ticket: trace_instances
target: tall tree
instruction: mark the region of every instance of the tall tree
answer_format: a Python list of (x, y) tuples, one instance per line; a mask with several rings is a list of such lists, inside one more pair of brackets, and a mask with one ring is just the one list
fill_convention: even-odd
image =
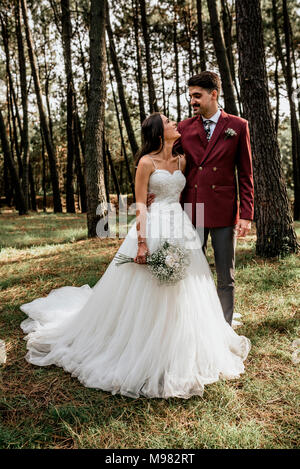
[(144, 40), (147, 72), (147, 76), (149, 95), (149, 103), (150, 113), (158, 112), (158, 107), (155, 90), (152, 71), (152, 65), (150, 47), (150, 40), (148, 30), (147, 16), (146, 9), (146, 5), (145, 0), (139, 0), (141, 15), (141, 21)]
[(133, 199), (135, 203), (135, 195), (134, 182), (133, 180), (126, 148), (123, 133), (122, 126), (119, 113), (117, 101), (113, 86), (112, 77), (112, 76), (109, 64), (108, 65), (108, 66), (110, 81), (113, 98), (118, 124), (121, 142), (121, 148), (123, 153), (126, 166), (127, 174), (131, 189), (133, 195)]
[(137, 154), (138, 147), (132, 125), (125, 96), (125, 93), (123, 83), (122, 76), (116, 52), (113, 34), (110, 23), (109, 16), (109, 7), (107, 2), (107, 23), (106, 27), (109, 40), (110, 59), (112, 63), (117, 84), (118, 91), (120, 104), (127, 133), (129, 141), (133, 155)]
[(140, 119), (141, 125), (146, 117), (143, 90), (142, 64), (141, 57), (141, 53), (139, 35), (139, 17), (138, 0), (132, 0), (133, 19), (134, 25), (135, 44), (136, 50), (137, 77), (138, 93), (139, 103)]
[(232, 48), (232, 34), (233, 16), (230, 10), (228, 5), (227, 0), (221, 0), (222, 10), (222, 19), (224, 35), (224, 39), (226, 50), (228, 60), (232, 79), (234, 86), (239, 106), (239, 111), (241, 115), (242, 113), (240, 104), (240, 100), (239, 91), (236, 78), (235, 67), (235, 63), (234, 56)]
[(180, 122), (181, 120), (181, 111), (180, 94), (179, 73), (179, 64), (178, 55), (177, 34), (177, 20), (176, 9), (174, 8), (173, 30), (173, 40), (174, 52), (175, 74), (176, 91), (177, 109), (177, 121)]
[(204, 35), (202, 17), (202, 0), (197, 0), (196, 5), (197, 3), (197, 27), (198, 39), (200, 51), (200, 67), (201, 71), (205, 71), (206, 69), (206, 56), (204, 42)]
[(104, 3), (97, 0), (91, 0), (90, 13), (90, 79), (88, 108), (86, 121), (85, 140), (86, 185), (87, 191), (87, 215), (88, 237), (96, 237), (97, 233), (97, 222), (106, 214), (107, 206), (103, 162), (104, 155), (103, 148), (103, 139), (106, 86), (106, 65), (105, 42), (106, 12), (106, 8)]
[(300, 136), (298, 120), (297, 119), (296, 108), (294, 100), (293, 77), (291, 61), (291, 52), (290, 29), (289, 15), (286, 0), (282, 0), (284, 27), (284, 31), (286, 55), (286, 83), (288, 95), (290, 110), (292, 141), (293, 170), (294, 192), (294, 220), (300, 220)]
[(22, 137), (21, 139), (22, 145), (23, 156), (22, 161), (22, 184), (23, 192), (25, 200), (26, 207), (28, 208), (29, 198), (29, 154), (28, 131), (28, 101), (26, 71), (26, 63), (23, 43), (23, 39), (21, 27), (21, 23), (20, 0), (17, 0), (15, 6), (16, 30), (18, 46), (18, 54), (20, 77), (21, 96), (23, 116)]
[(283, 1), (284, 28), (286, 48), (286, 61), (283, 54), (278, 23), (277, 7), (276, 0), (272, 0), (272, 9), (273, 21), (276, 43), (276, 53), (280, 60), (282, 70), (284, 77), (287, 90), (290, 110), (290, 114), (292, 138), (293, 177), (294, 187), (294, 217), (297, 221), (300, 216), (300, 146), (299, 127), (297, 119), (295, 104), (293, 98), (294, 91), (293, 88), (293, 81), (291, 68), (290, 51), (289, 21), (288, 14), (286, 7), (286, 2)]
[(73, 176), (74, 156), (76, 143), (75, 140), (75, 105), (74, 96), (75, 94), (74, 89), (72, 65), (71, 48), (72, 26), (71, 21), (69, 0), (61, 0), (61, 23), (63, 52), (67, 87), (67, 161), (66, 184), (66, 208), (67, 212), (74, 213), (75, 211)]
[(255, 190), (256, 222), (257, 236), (256, 251), (259, 256), (268, 257), (274, 257), (298, 250), (296, 235), (293, 226), (293, 221), (281, 165), (280, 153), (270, 106), (266, 67), (260, 4), (260, 0), (252, 0), (248, 2), (241, 0), (236, 0), (236, 17), (237, 39), (239, 58), (239, 75), (241, 90), (241, 95), (245, 116), (249, 121), (253, 154)]
[(36, 58), (34, 50), (32, 37), (28, 19), (27, 3), (26, 0), (21, 0), (22, 12), (26, 35), (27, 45), (31, 68), (32, 75), (33, 77), (39, 112), (41, 124), (47, 150), (53, 191), (53, 196), (54, 212), (62, 212), (62, 208), (60, 196), (58, 176), (55, 152), (52, 143), (48, 122), (42, 101), (42, 93), (40, 83)]
[(7, 161), (15, 194), (16, 202), (16, 206), (18, 207), (19, 215), (26, 214), (27, 210), (25, 202), (24, 194), (22, 188), (18, 175), (14, 160), (10, 150), (8, 140), (7, 142), (6, 130), (4, 121), (1, 110), (0, 108), (0, 137), (2, 148), (3, 153)]
[(216, 56), (221, 77), (222, 82), (222, 86), (224, 94), (225, 110), (227, 112), (234, 115), (238, 115), (238, 112), (235, 99), (234, 92), (234, 88), (231, 74), (225, 46), (220, 24), (218, 11), (217, 6), (217, 0), (207, 0), (207, 3), (210, 17), (211, 29)]

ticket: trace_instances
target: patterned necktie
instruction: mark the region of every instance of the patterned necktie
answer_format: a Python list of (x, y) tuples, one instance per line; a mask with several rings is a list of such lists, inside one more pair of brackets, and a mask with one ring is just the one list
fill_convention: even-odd
[(203, 120), (203, 123), (206, 134), (207, 140), (209, 141), (211, 136), (210, 135), (210, 126), (212, 122), (213, 124), (213, 121), (211, 120)]

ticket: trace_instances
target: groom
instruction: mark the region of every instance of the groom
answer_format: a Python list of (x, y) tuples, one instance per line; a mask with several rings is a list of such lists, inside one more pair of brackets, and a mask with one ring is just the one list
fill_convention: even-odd
[[(194, 226), (201, 229), (204, 254), (206, 250), (208, 235), (210, 233), (214, 253), (217, 276), (217, 288), (218, 294), (226, 321), (231, 325), (234, 308), (234, 281), (236, 232), (238, 237), (243, 237), (249, 232), (253, 218), (253, 200), (254, 196), (252, 163), (248, 122), (244, 119), (227, 113), (218, 107), (218, 100), (221, 88), (220, 78), (217, 74), (209, 71), (205, 71), (192, 77), (188, 81), (190, 99), (194, 112), (194, 117), (184, 120), (178, 124), (178, 130), (181, 135), (180, 141), (176, 143), (176, 150), (182, 150), (186, 157), (187, 163), (185, 172), (187, 181), (181, 196), (181, 204), (192, 203), (193, 210), (192, 219)], [(204, 226), (197, 226), (196, 219), (196, 203), (204, 203)], [(235, 172), (236, 167), (237, 172), (239, 195), (239, 204), (237, 200), (237, 186)]]
[[(181, 195), (181, 205), (188, 204), (192, 207), (192, 221), (202, 239), (203, 252), (206, 253), (208, 234), (210, 233), (214, 254), (217, 277), (217, 290), (226, 321), (231, 325), (234, 308), (234, 281), (236, 237), (244, 237), (250, 230), (254, 212), (253, 208), (254, 196), (252, 164), (248, 122), (244, 119), (227, 113), (217, 105), (221, 87), (220, 79), (217, 74), (209, 71), (204, 71), (199, 74), (191, 77), (188, 82), (190, 99), (194, 112), (194, 117), (186, 119), (178, 124), (178, 130), (181, 135), (180, 139), (175, 143), (174, 151), (185, 154), (187, 163), (185, 172), (186, 180), (186, 185)], [(195, 216), (200, 207), (204, 207), (204, 223)], [(236, 198), (239, 190), (239, 202)], [(237, 172), (238, 185), (235, 172)]]

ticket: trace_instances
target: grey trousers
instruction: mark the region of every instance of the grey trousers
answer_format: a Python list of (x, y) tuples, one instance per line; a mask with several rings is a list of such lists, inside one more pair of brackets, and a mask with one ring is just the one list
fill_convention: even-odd
[(234, 301), (235, 269), (235, 250), (236, 244), (235, 225), (233, 226), (210, 228), (206, 228), (198, 230), (202, 243), (202, 249), (205, 255), (206, 254), (208, 235), (210, 232), (214, 255), (217, 277), (217, 291), (222, 307), (225, 319), (231, 326), (234, 309)]

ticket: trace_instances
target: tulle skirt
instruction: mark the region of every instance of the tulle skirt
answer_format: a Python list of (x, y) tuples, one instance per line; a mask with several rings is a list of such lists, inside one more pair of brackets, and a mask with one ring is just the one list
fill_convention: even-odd
[[(173, 238), (148, 234), (148, 246), (151, 253), (166, 239), (189, 249), (191, 261), (185, 277), (175, 285), (159, 285), (146, 266), (133, 263), (117, 266), (113, 260), (101, 278), (92, 288), (87, 284), (80, 287), (66, 286), (51, 291), (46, 297), (38, 298), (19, 307), (29, 317), (21, 323), (27, 343), (26, 361), (39, 366), (57, 365), (77, 378), (84, 386), (130, 397), (166, 398), (175, 397), (186, 399), (194, 395), (203, 395), (205, 385), (223, 379), (237, 379), (244, 371), (244, 362), (250, 350), (250, 340), (243, 336), (239, 336), (225, 320), (210, 269), (201, 248), (201, 242), (188, 217), (178, 204), (174, 214), (180, 218), (173, 224)], [(135, 258), (137, 251), (136, 227), (134, 222), (118, 251)], [(164, 218), (169, 222), (168, 215), (152, 210), (148, 215), (148, 230)]]

